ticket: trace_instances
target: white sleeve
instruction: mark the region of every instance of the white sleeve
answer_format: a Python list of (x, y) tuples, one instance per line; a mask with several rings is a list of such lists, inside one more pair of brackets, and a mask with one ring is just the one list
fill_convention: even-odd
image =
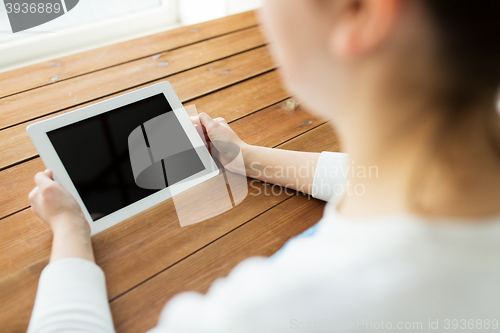
[(341, 195), (348, 175), (348, 155), (344, 153), (326, 152), (322, 152), (319, 158), (315, 171), (312, 189), (312, 195), (313, 197), (321, 200), (328, 201), (334, 194)]
[(73, 332), (100, 332), (105, 333), (114, 332), (114, 328), (108, 301), (104, 273), (96, 264), (87, 260), (76, 258), (67, 258), (50, 263), (42, 272), (39, 282), (36, 299), (29, 326), (28, 333)]

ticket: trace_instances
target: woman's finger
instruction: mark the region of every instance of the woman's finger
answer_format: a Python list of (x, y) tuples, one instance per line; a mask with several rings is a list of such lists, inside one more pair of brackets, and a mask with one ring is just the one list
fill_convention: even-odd
[(201, 113), (199, 116), (201, 122), (204, 127), (208, 130), (209, 130), (214, 127), (217, 123), (209, 116), (205, 113)]
[(36, 187), (29, 193), (28, 197), (31, 202), (34, 199), (38, 192), (38, 187)]
[(47, 169), (43, 172), (46, 173), (49, 178), (53, 180), (53, 174), (52, 170), (48, 169)]
[(201, 124), (199, 116), (191, 116), (190, 119), (192, 123), (196, 126), (196, 125), (200, 125)]
[(218, 117), (214, 119), (216, 121), (222, 124), (227, 124), (226, 120), (225, 119), (221, 117)]
[(34, 180), (35, 180), (36, 185), (41, 188), (44, 188), (50, 185), (53, 181), (48, 175), (47, 173), (43, 172), (38, 172), (35, 176)]

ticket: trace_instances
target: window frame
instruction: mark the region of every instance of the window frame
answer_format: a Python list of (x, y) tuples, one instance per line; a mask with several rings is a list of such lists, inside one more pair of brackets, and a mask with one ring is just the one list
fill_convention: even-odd
[(62, 30), (56, 33), (36, 34), (17, 40), (8, 41), (0, 44), (0, 72), (2, 72), (67, 55), (81, 52), (99, 47), (133, 39), (174, 28), (179, 26), (178, 0), (161, 0), (160, 10), (158, 7), (95, 22), (86, 23)]

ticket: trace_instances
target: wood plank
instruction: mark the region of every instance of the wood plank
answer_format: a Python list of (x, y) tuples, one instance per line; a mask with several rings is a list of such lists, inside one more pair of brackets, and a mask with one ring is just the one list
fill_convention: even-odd
[(213, 117), (223, 117), (229, 123), (254, 112), (291, 97), (290, 93), (283, 88), (279, 70), (275, 70), (250, 79), (232, 86), (194, 100), (189, 101), (189, 105), (196, 105), (198, 113), (204, 112)]
[(320, 153), (324, 151), (328, 151), (339, 152), (335, 149), (338, 145), (338, 139), (336, 134), (329, 123), (324, 123), (279, 145), (274, 148), (289, 150), (308, 152), (315, 152)]
[(42, 270), (48, 263), (48, 259), (32, 266), (27, 267), (0, 281), (0, 325), (2, 328), (2, 332), (9, 333), (22, 333), (26, 332), (34, 303), (39, 277)]
[(280, 145), (277, 148), (289, 150), (295, 150), (309, 152), (320, 152), (324, 151), (341, 152), (341, 144), (335, 131), (330, 123), (325, 123), (307, 132)]
[(235, 15), (212, 21), (184, 27), (156, 34), (71, 55), (32, 65), (6, 72), (0, 74), (0, 98), (38, 87), (48, 85), (91, 72), (128, 62), (144, 57), (151, 56), (184, 46), (257, 25), (257, 21), (254, 11)]
[(35, 187), (34, 176), (37, 172), (45, 170), (45, 166), (40, 158), (37, 158), (0, 172), (0, 218), (2, 218), (13, 213), (24, 209), (29, 206), (28, 193)]
[(297, 103), (295, 99), (291, 98), (283, 102), (256, 113), (250, 115), (231, 124), (232, 129), (249, 144), (270, 147), (275, 147), (280, 144), (325, 122), (307, 111)]
[[(223, 117), (229, 122), (244, 116), (289, 97), (291, 95), (282, 88), (281, 81), (278, 71), (271, 71), (248, 80), (194, 100), (188, 102), (197, 106), (198, 112), (205, 112), (212, 116)], [(76, 107), (71, 108), (42, 118), (25, 123), (0, 131), (0, 170), (4, 169), (22, 161), (39, 156), (26, 131), (26, 127), (33, 123), (50, 118), (54, 116), (72, 111), (80, 107), (89, 105), (110, 98), (107, 97)]]
[[(32, 264), (41, 258), (42, 253), (48, 254), (49, 243), (41, 243), (40, 237), (41, 233), (46, 240), (48, 230), (43, 234), (44, 225), (39, 227), (43, 229), (35, 228), (37, 220), (30, 210), (26, 210), (29, 205), (28, 194), (34, 186), (33, 177), (36, 171), (44, 169), (41, 160), (38, 158), (6, 170), (0, 174), (6, 174), (5, 177), (0, 177), (0, 193), (7, 194), (1, 198), (2, 204), (0, 208), (4, 214), (24, 210), (8, 217), (0, 220), (0, 254), (8, 255), (9, 261), (0, 263), (0, 279), (24, 267)], [(274, 105), (256, 113), (233, 122), (231, 126), (241, 138), (251, 144), (273, 147), (298, 135), (317, 125), (319, 121), (314, 118), (306, 111), (299, 107), (293, 111), (287, 108), (290, 100)], [(257, 133), (247, 132), (253, 128), (255, 123), (260, 124), (260, 128)], [(8, 182), (9, 176), (16, 179), (16, 183)], [(302, 125), (306, 122), (311, 122), (307, 125)], [(276, 126), (277, 122), (281, 126)]]
[(283, 246), (286, 241), (306, 230), (321, 219), (324, 203), (313, 199), (309, 200), (304, 195), (298, 195), (289, 199), (213, 243), (159, 274), (151, 279), (111, 302), (111, 306), (116, 332), (145, 332), (156, 325), (160, 312), (168, 300), (178, 293), (186, 291), (206, 292), (215, 279), (225, 276), (241, 261), (252, 256), (270, 256)]
[[(157, 80), (168, 78), (179, 86), (194, 85), (198, 78), (192, 76), (193, 72), (200, 75), (199, 80), (210, 79), (220, 88), (220, 83), (226, 81), (228, 77), (236, 77), (249, 68), (262, 68), (261, 72), (271, 70), (274, 66), (267, 48), (262, 48), (219, 61), (215, 60), (228, 57), (264, 45), (264, 40), (258, 28), (250, 28), (242, 31), (216, 38), (162, 54), (160, 57), (149, 57), (73, 78), (53, 85), (45, 86), (19, 94), (0, 99), (0, 129), (8, 127), (74, 106)], [(171, 76), (197, 66), (202, 66), (191, 71)], [(177, 90), (178, 93), (189, 95), (189, 91)], [(207, 86), (210, 81), (206, 81)]]
[[(247, 115), (271, 104), (278, 102), (287, 97), (288, 93), (281, 89), (281, 86), (276, 85), (279, 79), (276, 72), (270, 72), (259, 79), (248, 81), (221, 91), (217, 93), (217, 97), (227, 102), (219, 105), (211, 95), (192, 101), (198, 106), (200, 112), (207, 112), (209, 115), (226, 117), (228, 121)], [(0, 218), (6, 216), (29, 206), (29, 202), (27, 196), (34, 186), (33, 176), (36, 172), (46, 169), (40, 158), (35, 159), (25, 162), (2, 171), (0, 171)], [(234, 113), (234, 109), (241, 110), (237, 113)], [(280, 144), (276, 140), (273, 144)], [(269, 118), (269, 112), (265, 113)], [(246, 125), (238, 125), (243, 128)], [(272, 132), (272, 128), (269, 128), (269, 132)]]
[(238, 82), (249, 79), (255, 76), (275, 69), (276, 65), (267, 46), (265, 46), (222, 60), (218, 61), (169, 77), (168, 80), (172, 85), (181, 101), (191, 100), (216, 91)]

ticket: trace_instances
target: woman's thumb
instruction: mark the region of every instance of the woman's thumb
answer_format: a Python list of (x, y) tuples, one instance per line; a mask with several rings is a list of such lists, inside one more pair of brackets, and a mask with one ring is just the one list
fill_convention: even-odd
[(200, 121), (205, 128), (208, 129), (209, 129), (215, 125), (216, 125), (216, 123), (210, 116), (205, 113), (200, 113), (199, 117)]
[(47, 169), (43, 172), (49, 177), (49, 178), (53, 180), (53, 172), (51, 170)]

